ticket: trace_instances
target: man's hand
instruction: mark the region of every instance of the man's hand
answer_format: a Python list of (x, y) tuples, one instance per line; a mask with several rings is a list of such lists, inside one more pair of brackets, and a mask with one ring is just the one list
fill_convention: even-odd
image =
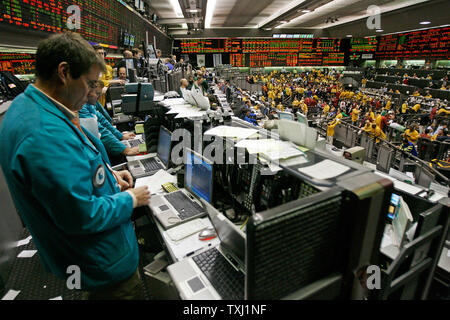
[(124, 155), (127, 156), (131, 156), (138, 155), (139, 153), (139, 147), (129, 148), (127, 146), (123, 152)]
[(145, 206), (149, 204), (150, 196), (150, 191), (149, 191), (147, 186), (143, 186), (141, 187), (128, 190), (133, 193), (136, 198), (137, 202), (137, 207)]
[(133, 187), (133, 180), (132, 176), (128, 170), (123, 170), (121, 171), (116, 171), (116, 173), (121, 179), (127, 183), (128, 187), (127, 189)]
[(123, 140), (128, 140), (136, 137), (135, 133), (131, 132), (125, 132), (127, 133), (123, 133), (122, 141)]
[(122, 177), (120, 173), (120, 172), (115, 171), (114, 173), (117, 181), (119, 185), (121, 191), (124, 191), (130, 188), (130, 184), (125, 180)]

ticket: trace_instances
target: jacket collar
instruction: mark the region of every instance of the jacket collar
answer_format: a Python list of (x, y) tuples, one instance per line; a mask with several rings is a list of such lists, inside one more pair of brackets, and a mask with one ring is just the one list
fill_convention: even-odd
[(34, 101), (35, 101), (38, 106), (44, 110), (58, 117), (64, 121), (75, 133), (84, 144), (88, 146), (93, 150), (98, 153), (99, 152), (87, 139), (72, 123), (68, 117), (70, 117), (70, 113), (66, 112), (62, 107), (63, 106), (58, 106), (57, 102), (52, 99), (40, 90), (31, 84), (25, 89), (25, 95)]

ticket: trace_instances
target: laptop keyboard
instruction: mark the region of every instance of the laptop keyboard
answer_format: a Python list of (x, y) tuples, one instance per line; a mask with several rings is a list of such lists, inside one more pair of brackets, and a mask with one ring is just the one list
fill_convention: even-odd
[(193, 260), (211, 283), (214, 288), (224, 300), (243, 300), (244, 298), (245, 275), (241, 272), (235, 270), (232, 266), (215, 247), (200, 254), (193, 257)]
[(178, 191), (174, 192), (168, 194), (164, 196), (169, 203), (174, 207), (177, 212), (180, 219), (185, 220), (195, 216), (206, 211), (197, 203), (193, 201), (182, 192)]
[(156, 171), (163, 168), (162, 167), (158, 162), (157, 162), (155, 158), (147, 158), (149, 159), (145, 159), (141, 160), (141, 162), (144, 167), (146, 172), (151, 172)]
[(144, 143), (142, 139), (137, 139), (133, 140), (129, 140), (128, 142), (131, 148), (137, 147), (141, 144)]

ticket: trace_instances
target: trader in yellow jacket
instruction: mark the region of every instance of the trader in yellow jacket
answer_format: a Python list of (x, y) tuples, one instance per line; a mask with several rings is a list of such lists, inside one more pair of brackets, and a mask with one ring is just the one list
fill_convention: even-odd
[(339, 125), (340, 119), (338, 118), (336, 118), (330, 122), (327, 127), (327, 139), (330, 144), (334, 143), (333, 142), (333, 138), (335, 133), (335, 128), (338, 123)]
[(416, 144), (418, 140), (419, 136), (419, 134), (415, 127), (415, 125), (410, 125), (408, 129), (406, 131), (405, 129), (404, 135), (408, 140), (410, 142), (414, 144)]
[(381, 129), (376, 123), (373, 123), (372, 126), (371, 137), (376, 139), (376, 143), (379, 143), (380, 141), (380, 139), (378, 138), (385, 139), (386, 139), (386, 135), (385, 134)]

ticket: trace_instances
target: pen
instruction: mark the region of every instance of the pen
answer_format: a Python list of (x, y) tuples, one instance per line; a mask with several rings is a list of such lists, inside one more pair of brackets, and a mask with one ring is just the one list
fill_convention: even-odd
[[(185, 257), (189, 257), (202, 250), (204, 248), (201, 248), (197, 249), (188, 253), (187, 253)], [(211, 246), (211, 242), (210, 244), (209, 242), (208, 247)]]

